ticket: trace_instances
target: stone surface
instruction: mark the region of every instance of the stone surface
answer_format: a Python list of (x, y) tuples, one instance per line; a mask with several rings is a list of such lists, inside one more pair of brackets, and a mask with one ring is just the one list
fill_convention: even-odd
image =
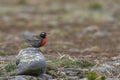
[(108, 78), (105, 80), (120, 80), (120, 78)]
[[(43, 79), (39, 77), (27, 76), (23, 75), (21, 76), (14, 76), (4, 77), (0, 77), (0, 80), (43, 80)], [(69, 79), (62, 78), (60, 78), (58, 79), (61, 80), (87, 80), (89, 79), (85, 78), (80, 79), (76, 76), (72, 77), (67, 78)], [(106, 80), (120, 80), (120, 78), (106, 78)], [(56, 79), (47, 79), (48, 80), (58, 80)], [(45, 79), (45, 80), (46, 80), (46, 79)]]
[(21, 76), (12, 76), (4, 77), (0, 77), (0, 80), (43, 80), (43, 79), (39, 77), (27, 76), (23, 75)]
[[(13, 78), (12, 76), (10, 80), (26, 80), (25, 77), (21, 76), (14, 76)], [(30, 78), (30, 77), (29, 76), (29, 78)]]
[(92, 34), (98, 31), (99, 29), (99, 27), (95, 25), (90, 25), (92, 26), (85, 27), (82, 31), (83, 34)]
[(82, 78), (84, 79), (79, 79), (82, 80), (87, 80), (87, 78)]
[(19, 75), (29, 75), (36, 76), (43, 75), (45, 73), (46, 67), (46, 62), (44, 56), (40, 50), (36, 48), (27, 48), (22, 50), (21, 50), (16, 58), (16, 63), (18, 67), (16, 71), (16, 74)]
[(111, 34), (109, 31), (105, 30), (100, 30), (94, 33), (95, 38), (96, 37), (99, 37), (110, 36)]
[(79, 80), (79, 76), (71, 76), (67, 79), (70, 80)]
[(100, 73), (104, 74), (108, 77), (119, 77), (120, 79), (120, 60), (114, 60), (116, 61), (106, 62), (102, 64), (97, 65), (99, 66), (95, 66), (90, 70), (92, 71), (96, 71)]
[[(70, 78), (76, 78), (74, 79), (79, 78), (77, 79), (81, 78), (85, 77), (86, 76), (84, 75), (88, 73), (88, 69), (75, 68), (64, 68), (64, 73), (68, 76), (72, 76)], [(76, 76), (77, 77), (75, 77), (75, 76)]]
[(8, 56), (0, 56), (0, 61), (4, 61), (15, 60), (15, 56), (14, 55), (10, 55)]
[[(106, 78), (106, 80), (120, 80), (119, 78)], [(81, 80), (89, 80), (86, 78), (82, 78), (84, 79), (78, 79)]]

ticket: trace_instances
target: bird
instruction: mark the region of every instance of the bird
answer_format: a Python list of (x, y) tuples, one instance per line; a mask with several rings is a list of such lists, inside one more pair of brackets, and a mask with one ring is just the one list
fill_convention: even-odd
[(45, 45), (47, 41), (47, 33), (45, 32), (41, 32), (40, 35), (36, 36), (32, 36), (36, 38), (37, 39), (26, 39), (26, 42), (32, 46), (32, 47), (37, 48), (41, 47)]

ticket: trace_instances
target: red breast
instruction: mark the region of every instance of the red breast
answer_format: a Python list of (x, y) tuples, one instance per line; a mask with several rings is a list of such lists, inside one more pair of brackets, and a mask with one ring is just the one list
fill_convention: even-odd
[(47, 41), (47, 37), (45, 37), (42, 42), (41, 45), (42, 46), (44, 46), (45, 45)]

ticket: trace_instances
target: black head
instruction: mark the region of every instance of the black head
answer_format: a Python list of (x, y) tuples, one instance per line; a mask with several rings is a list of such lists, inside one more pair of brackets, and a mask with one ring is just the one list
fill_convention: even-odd
[(40, 37), (45, 38), (47, 36), (46, 32), (41, 32), (40, 35)]

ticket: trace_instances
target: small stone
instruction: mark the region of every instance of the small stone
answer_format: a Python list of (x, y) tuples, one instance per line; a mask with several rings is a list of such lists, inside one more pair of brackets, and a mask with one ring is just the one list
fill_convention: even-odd
[(70, 76), (74, 76), (78, 74), (78, 72), (67, 71), (66, 74)]
[(76, 68), (65, 68), (64, 71), (66, 74), (66, 75), (71, 76), (79, 76), (81, 78), (85, 77), (85, 75), (88, 71), (88, 69), (84, 69)]
[(80, 52), (80, 50), (76, 48), (70, 48), (69, 51), (72, 52)]
[(96, 32), (95, 31), (94, 36), (102, 37), (106, 36), (110, 36), (112, 34), (108, 31), (104, 30), (101, 30)]
[(16, 78), (16, 76), (10, 76), (6, 77), (0, 77), (0, 80), (27, 80), (22, 78), (24, 77), (20, 78)]
[(22, 76), (16, 76), (12, 79), (9, 80), (27, 80)]
[(15, 56), (14, 55), (11, 55), (7, 56), (0, 56), (0, 61), (6, 61), (13, 60), (14, 62), (15, 58), (14, 59)]
[(120, 61), (118, 60), (114, 60), (116, 61), (106, 62), (102, 64), (97, 65), (99, 66), (95, 66), (90, 70), (92, 71), (96, 71), (102, 74), (104, 74), (108, 77), (114, 76), (115, 78), (118, 74), (119, 76), (120, 70)]
[(95, 25), (90, 25), (92, 26), (89, 26), (83, 29), (83, 34), (91, 34), (97, 32), (99, 29), (99, 27)]
[(12, 76), (4, 77), (0, 77), (0, 80), (44, 80), (42, 78), (31, 76), (21, 75), (23, 76)]
[(116, 20), (115, 19), (113, 16), (110, 15), (106, 17), (105, 21), (111, 23), (115, 23)]
[(119, 78), (108, 78), (105, 80), (120, 80)]
[(70, 80), (79, 80), (79, 76), (71, 76), (67, 79)]
[(67, 30), (71, 30), (72, 26), (71, 25), (67, 25), (63, 27), (65, 28), (63, 29)]
[(86, 78), (81, 78), (83, 79), (79, 79), (82, 80), (89, 80)]

